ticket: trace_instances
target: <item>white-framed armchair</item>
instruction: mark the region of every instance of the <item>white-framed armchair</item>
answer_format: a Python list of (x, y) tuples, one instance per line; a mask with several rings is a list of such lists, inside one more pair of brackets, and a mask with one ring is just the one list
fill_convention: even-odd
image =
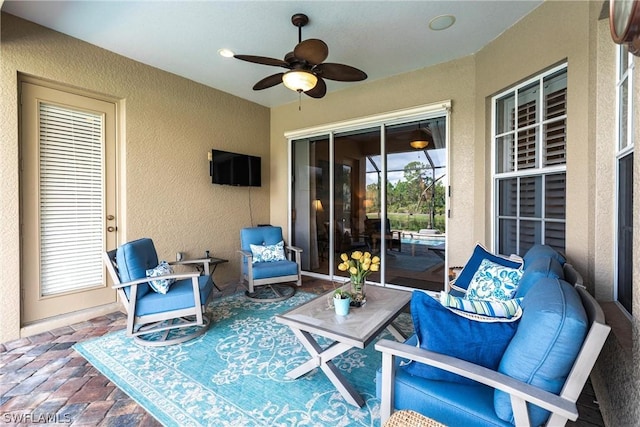
[[(239, 252), (241, 256), (240, 272), (241, 276), (241, 282), (247, 289), (245, 294), (249, 298), (265, 302), (283, 300), (295, 295), (295, 288), (288, 283), (294, 282), (298, 286), (302, 286), (301, 273), (301, 248), (285, 245), (282, 234), (282, 228), (277, 226), (244, 227), (240, 232), (241, 248)], [(257, 254), (261, 250), (273, 250), (280, 251), (281, 247), (282, 252), (279, 256), (262, 258)]]
[[(114, 250), (103, 253), (104, 262), (127, 315), (126, 334), (134, 338), (137, 343), (149, 346), (160, 346), (176, 344), (192, 339), (205, 333), (209, 326), (209, 320), (205, 313), (205, 308), (213, 293), (214, 284), (210, 275), (206, 274), (209, 270), (210, 259), (186, 260), (172, 264), (193, 265), (202, 265), (204, 275), (199, 272), (189, 272), (147, 277), (147, 271), (158, 266), (158, 258), (152, 239), (142, 238), (122, 245)], [(155, 292), (149, 284), (152, 280), (175, 280), (165, 294)]]

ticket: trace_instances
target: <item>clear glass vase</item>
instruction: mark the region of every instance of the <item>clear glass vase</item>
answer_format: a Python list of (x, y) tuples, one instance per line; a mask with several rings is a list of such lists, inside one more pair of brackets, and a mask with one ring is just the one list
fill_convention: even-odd
[(359, 306), (363, 304), (365, 300), (365, 283), (364, 279), (360, 281), (355, 280), (351, 277), (351, 287), (352, 301), (352, 305)]

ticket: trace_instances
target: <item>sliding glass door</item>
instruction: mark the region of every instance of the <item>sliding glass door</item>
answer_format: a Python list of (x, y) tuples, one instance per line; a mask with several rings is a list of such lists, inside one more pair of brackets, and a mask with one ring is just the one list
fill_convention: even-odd
[(292, 157), (293, 161), (291, 185), (291, 204), (292, 208), (291, 221), (292, 236), (291, 243), (295, 246), (302, 248), (302, 270), (329, 275), (329, 250), (330, 246), (329, 229), (330, 188), (329, 169), (329, 140), (327, 136), (314, 138), (306, 138), (293, 141), (292, 146)]
[(291, 138), (291, 242), (303, 249), (303, 273), (345, 281), (349, 273), (337, 270), (341, 254), (349, 256), (355, 251), (367, 251), (381, 258), (381, 269), (368, 277), (368, 282), (442, 291), (446, 278), (447, 138), (447, 112), (442, 110), (439, 114), (403, 120), (395, 118), (387, 123), (383, 122), (348, 130), (335, 129), (319, 136)]

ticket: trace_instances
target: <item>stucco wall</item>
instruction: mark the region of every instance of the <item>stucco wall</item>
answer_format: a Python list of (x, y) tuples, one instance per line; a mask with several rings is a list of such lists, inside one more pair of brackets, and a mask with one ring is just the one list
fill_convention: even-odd
[[(115, 98), (122, 109), (119, 147), (121, 156), (120, 185), (121, 216), (118, 223), (121, 242), (145, 236), (153, 238), (160, 258), (172, 260), (178, 250), (194, 256), (202, 256), (207, 248), (213, 255), (231, 260), (217, 269), (215, 279), (220, 285), (237, 280), (239, 268), (239, 229), (252, 223), (248, 205), (251, 200), (253, 224), (269, 222), (269, 110), (264, 107), (142, 64), (10, 15), (2, 13), (0, 87), (2, 91), (0, 149), (0, 253), (3, 265), (0, 293), (4, 302), (0, 311), (0, 342), (18, 338), (20, 325), (19, 306), (20, 283), (18, 135), (18, 72)], [(263, 187), (251, 189), (211, 185), (207, 153), (213, 148), (246, 153), (263, 157)]]

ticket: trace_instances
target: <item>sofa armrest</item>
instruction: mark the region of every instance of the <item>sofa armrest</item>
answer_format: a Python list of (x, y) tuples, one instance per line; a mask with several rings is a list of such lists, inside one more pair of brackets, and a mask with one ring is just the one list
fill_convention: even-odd
[(453, 357), (390, 340), (382, 339), (375, 344), (375, 349), (382, 352), (381, 419), (383, 424), (393, 411), (394, 393), (393, 389), (395, 370), (394, 357), (412, 360), (442, 369), (476, 381), (509, 394), (511, 399), (516, 425), (521, 426), (526, 426), (530, 425), (526, 403), (530, 402), (561, 417), (575, 421), (578, 416), (577, 406), (572, 402), (559, 396), (520, 381), (496, 371)]

